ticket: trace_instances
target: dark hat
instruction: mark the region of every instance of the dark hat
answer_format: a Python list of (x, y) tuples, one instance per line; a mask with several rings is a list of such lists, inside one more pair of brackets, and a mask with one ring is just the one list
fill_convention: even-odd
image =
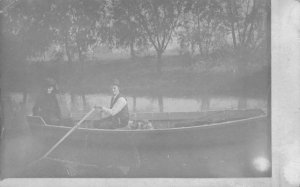
[(48, 82), (45, 83), (45, 88), (53, 87), (56, 88), (56, 84)]
[(112, 86), (118, 86), (119, 88), (120, 85), (120, 81), (118, 79), (114, 79), (112, 83)]
[(55, 86), (56, 85), (56, 81), (52, 78), (48, 78), (50, 77), (46, 78), (45, 82), (46, 84), (45, 85), (50, 87), (51, 86)]

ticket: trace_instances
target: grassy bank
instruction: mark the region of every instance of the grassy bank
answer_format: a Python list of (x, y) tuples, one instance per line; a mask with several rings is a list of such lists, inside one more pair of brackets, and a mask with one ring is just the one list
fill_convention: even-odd
[(207, 64), (197, 64), (190, 66), (183, 63), (185, 59), (179, 56), (168, 56), (163, 59), (164, 64), (162, 73), (159, 75), (156, 71), (155, 59), (151, 58), (142, 58), (138, 59), (134, 62), (128, 59), (105, 61), (101, 61), (87, 62), (81, 70), (76, 72), (68, 64), (56, 63), (51, 63), (35, 64), (18, 71), (23, 72), (15, 74), (7, 72), (3, 81), (6, 88), (12, 91), (21, 91), (26, 90), (30, 92), (39, 89), (45, 77), (53, 77), (58, 83), (61, 90), (68, 92), (89, 94), (90, 93), (104, 93), (109, 92), (109, 85), (114, 78), (118, 78), (121, 83), (123, 91), (126, 94), (141, 96), (165, 95), (170, 96), (196, 96), (202, 94), (209, 94), (220, 95), (260, 97), (266, 95), (268, 87), (269, 75), (267, 67), (252, 69), (246, 68), (242, 71), (235, 71), (229, 68), (232, 66), (217, 65), (208, 68)]

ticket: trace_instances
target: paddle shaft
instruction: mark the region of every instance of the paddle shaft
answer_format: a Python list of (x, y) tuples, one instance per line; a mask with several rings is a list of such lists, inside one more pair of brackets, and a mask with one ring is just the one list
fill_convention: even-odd
[[(38, 159), (28, 164), (26, 168), (30, 167), (36, 164), (40, 161), (45, 158), (55, 149), (67, 138), (70, 134), (80, 126), (82, 122), (86, 120), (96, 109), (94, 108), (89, 112), (71, 129), (53, 146), (52, 146), (50, 150), (41, 157)], [(15, 175), (18, 173), (19, 173), (23, 171), (23, 168), (20, 172), (19, 170)]]
[(67, 137), (81, 125), (83, 121), (85, 121), (95, 110), (95, 108), (94, 108), (86, 114), (77, 124), (73, 127), (54, 145), (52, 147), (46, 154), (45, 152), (45, 155), (40, 158), (42, 159), (46, 157), (55, 149), (64, 141)]

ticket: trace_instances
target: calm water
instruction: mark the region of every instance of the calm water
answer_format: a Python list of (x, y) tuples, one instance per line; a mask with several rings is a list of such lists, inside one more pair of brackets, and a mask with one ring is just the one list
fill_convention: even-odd
[[(160, 177), (247, 177), (264, 176), (264, 173), (255, 173), (255, 169), (245, 167), (249, 161), (249, 147), (242, 146), (238, 144), (229, 144), (221, 146), (209, 146), (199, 150), (181, 147), (174, 150), (165, 149), (159, 150), (144, 150), (132, 145), (126, 148), (110, 149), (97, 147), (91, 154), (83, 154), (84, 150), (82, 147), (90, 148), (89, 146), (76, 143), (64, 143), (47, 158), (33, 165), (27, 165), (35, 160), (49, 148), (49, 146), (33, 138), (29, 129), (23, 116), (31, 113), (31, 109), (36, 97), (35, 95), (29, 95), (26, 105), (20, 105), (23, 99), (21, 94), (10, 94), (13, 113), (10, 120), (5, 123), (18, 128), (6, 128), (10, 130), (5, 131), (5, 137), (4, 168), (3, 173), (5, 177)], [(199, 96), (198, 98), (144, 97), (137, 97), (127, 96), (130, 112), (188, 112), (214, 110), (233, 109), (260, 108), (266, 111), (267, 105), (266, 101), (262, 99), (252, 98), (216, 97)], [(86, 105), (83, 104), (81, 97), (77, 96), (71, 98), (70, 94), (65, 94), (58, 97), (62, 110), (64, 116), (69, 116), (72, 112), (87, 111), (94, 105), (108, 106), (110, 101), (110, 96), (104, 94), (90, 95), (86, 95)], [(97, 159), (98, 156), (102, 162), (96, 164), (87, 161)]]
[[(215, 96), (202, 96), (191, 98), (187, 97), (183, 98), (161, 97), (140, 97), (126, 96), (128, 103), (130, 112), (187, 112), (204, 111), (215, 110), (238, 109), (249, 109), (258, 108), (267, 111), (267, 103), (265, 99), (259, 98), (255, 98)], [(64, 94), (57, 97), (61, 107), (63, 115), (68, 116), (71, 112), (85, 111), (96, 105), (101, 106), (109, 106), (111, 96), (104, 94), (98, 94), (86, 95), (86, 104), (84, 105), (81, 96), (73, 96), (73, 99), (70, 94)], [(26, 113), (30, 115), (36, 96), (37, 95), (29, 95), (26, 106)], [(21, 103), (23, 98), (21, 94), (15, 94), (11, 94), (11, 98), (14, 103)]]

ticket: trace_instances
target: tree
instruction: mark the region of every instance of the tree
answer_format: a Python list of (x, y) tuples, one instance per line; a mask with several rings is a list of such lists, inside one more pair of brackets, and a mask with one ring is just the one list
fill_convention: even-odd
[[(87, 53), (95, 47), (99, 42), (103, 34), (103, 28), (107, 27), (105, 23), (106, 19), (104, 19), (105, 15), (105, 11), (106, 1), (88, 0), (71, 0), (67, 1), (53, 0), (56, 1), (52, 4), (50, 14), (50, 22), (49, 22), (51, 30), (55, 33), (56, 39), (56, 43), (60, 45), (64, 46), (67, 58), (70, 66), (71, 66), (73, 74), (76, 75), (77, 79), (70, 78), (71, 82), (76, 84), (80, 83), (83, 79), (84, 71), (84, 67)], [(85, 98), (84, 93), (81, 93), (84, 104), (85, 102)], [(78, 57), (77, 65), (74, 64), (76, 55)]]
[[(267, 46), (267, 15), (266, 4), (270, 0), (265, 0), (261, 1), (257, 0), (205, 0), (201, 1), (189, 1), (190, 11), (186, 12), (182, 18), (180, 26), (178, 27), (176, 31), (179, 43), (184, 50), (193, 55), (197, 45), (200, 54), (209, 57), (218, 57), (230, 54), (234, 60), (231, 62), (236, 62), (239, 70), (240, 69), (256, 62), (264, 60), (264, 55), (268, 53), (266, 50)], [(233, 47), (231, 51), (230, 48), (224, 48), (229, 45)]]
[(26, 77), (30, 72), (29, 66), (31, 58), (35, 58), (46, 52), (52, 40), (52, 34), (49, 30), (48, 26), (46, 23), (46, 12), (49, 7), (49, 3), (41, 3), (37, 1), (6, 1), (7, 5), (1, 16), (3, 16), (3, 25), (2, 29), (3, 37), (3, 43), (5, 43), (5, 47), (3, 49), (5, 56), (6, 57), (1, 59), (4, 60), (3, 67), (5, 73), (5, 77), (8, 78), (14, 75), (15, 80), (22, 82), (19, 87), (23, 93), (23, 100), (25, 103), (27, 96), (27, 89), (30, 83)]
[(225, 9), (227, 21), (230, 25), (231, 30), (234, 49), (237, 49), (237, 47), (251, 48), (255, 48), (260, 44), (266, 33), (265, 29), (263, 25), (264, 25), (266, 21), (266, 17), (267, 13), (265, 9), (265, 5), (267, 0), (239, 0), (235, 1), (231, 0), (227, 0), (225, 4)]
[(191, 7), (191, 11), (186, 13), (183, 19), (184, 19), (183, 24), (179, 27), (178, 32), (180, 44), (184, 46), (190, 47), (191, 54), (193, 54), (195, 49), (195, 45), (197, 45), (201, 55), (209, 55), (211, 51), (218, 47), (219, 43), (225, 42), (221, 40), (225, 39), (226, 31), (222, 22), (222, 8), (217, 0), (204, 0), (202, 1), (195, 1), (190, 4)]
[(267, 40), (268, 30), (266, 26), (267, 22), (267, 16), (268, 12), (265, 7), (268, 0), (239, 0), (237, 1), (227, 0), (224, 5), (226, 14), (225, 24), (230, 25), (231, 33), (232, 34), (233, 46), (237, 59), (236, 58), (238, 71), (240, 71), (249, 65), (259, 62), (264, 62), (267, 58), (266, 54), (269, 53), (266, 51), (267, 47)]
[(112, 23), (113, 36), (111, 41), (110, 42), (114, 47), (119, 48), (119, 47), (128, 48), (129, 46), (130, 51), (130, 55), (133, 61), (135, 61), (136, 53), (136, 49), (144, 48), (148, 46), (148, 42), (146, 37), (143, 33), (143, 31), (138, 25), (135, 20), (133, 15), (132, 14), (128, 9), (124, 9), (124, 4), (123, 6), (124, 1), (113, 1), (112, 6), (111, 4), (110, 11), (112, 16), (111, 18), (113, 22)]
[(76, 54), (78, 57), (78, 64), (73, 71), (78, 74), (79, 80), (76, 80), (76, 83), (82, 80), (82, 72), (86, 53), (93, 48), (93, 46), (97, 45), (102, 35), (102, 28), (107, 26), (102, 24), (105, 16), (105, 7), (106, 1), (88, 0), (67, 0), (63, 1), (59, 0), (49, 0), (47, 1), (31, 0), (29, 1), (18, 1), (14, 6), (7, 10), (5, 22), (6, 27), (4, 29), (6, 39), (10, 40), (10, 51), (14, 51), (15, 53), (10, 52), (11, 54), (11, 58), (18, 59), (13, 61), (23, 61), (31, 57), (42, 56), (56, 45), (63, 47), (70, 65), (74, 65)]
[(171, 40), (175, 30), (179, 23), (180, 17), (183, 14), (185, 6), (188, 1), (178, 0), (130, 0), (120, 0), (120, 5), (126, 12), (130, 13), (131, 20), (142, 30), (147, 39), (155, 50), (157, 57), (157, 71), (161, 74), (162, 64), (162, 56)]
[(12, 57), (21, 59), (25, 60), (29, 57), (35, 56), (46, 51), (50, 44), (52, 39), (52, 34), (49, 30), (46, 19), (47, 19), (46, 13), (48, 8), (49, 8), (49, 4), (45, 3), (39, 3), (36, 1), (29, 2), (25, 1), (18, 1), (18, 3), (15, 3), (14, 6), (6, 10), (4, 21), (5, 27), (3, 27), (3, 32), (7, 40), (11, 41), (13, 45), (15, 41), (15, 49)]
[(70, 2), (68, 1), (56, 1), (54, 0), (51, 5), (51, 8), (49, 12), (49, 20), (50, 30), (54, 33), (55, 37), (54, 43), (58, 45), (62, 45), (65, 50), (66, 56), (67, 56), (67, 60), (70, 66), (73, 64), (73, 53), (74, 49), (72, 47), (73, 45), (71, 37), (72, 22), (71, 18), (72, 18)]

